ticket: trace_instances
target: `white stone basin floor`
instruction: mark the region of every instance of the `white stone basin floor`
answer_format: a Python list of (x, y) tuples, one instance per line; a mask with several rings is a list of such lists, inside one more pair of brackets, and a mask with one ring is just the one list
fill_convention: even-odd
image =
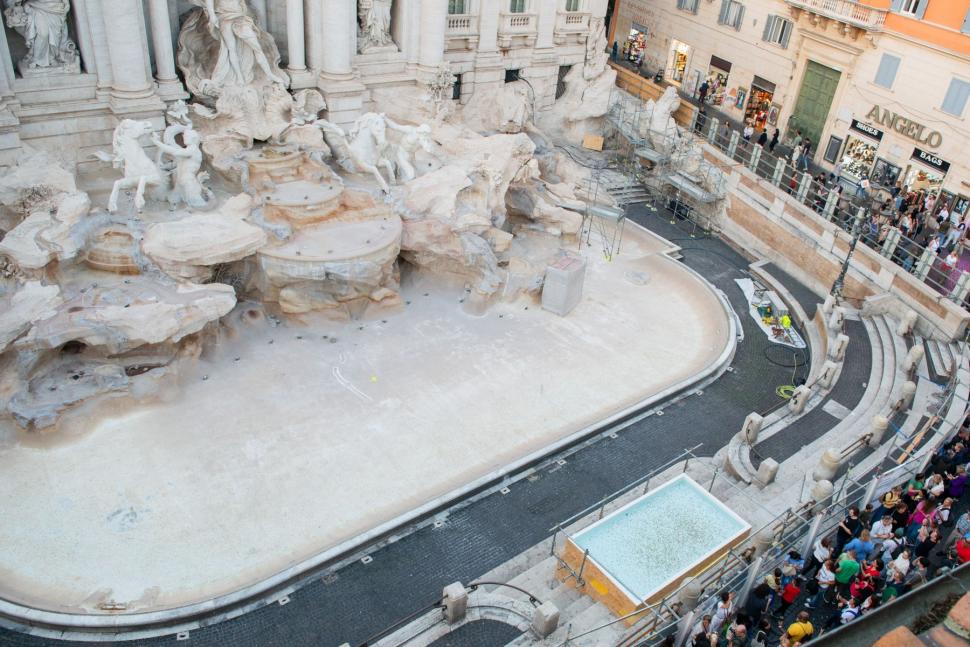
[(341, 323), (312, 319), (256, 327), (205, 354), (194, 374), (184, 375), (179, 397), (54, 436), (28, 437), (7, 427), (0, 435), (0, 597), (45, 609), (97, 613), (106, 601), (127, 605), (127, 612), (162, 609), (197, 602), (250, 585), (448, 493), (690, 377), (710, 366), (731, 343), (729, 320), (711, 289), (660, 251), (662, 242), (628, 223), (621, 253), (608, 263), (597, 245), (587, 248), (589, 263), (584, 300), (563, 319), (524, 299), (494, 306), (480, 319), (462, 312), (463, 288), (416, 275), (403, 285), (404, 309), (375, 320)]

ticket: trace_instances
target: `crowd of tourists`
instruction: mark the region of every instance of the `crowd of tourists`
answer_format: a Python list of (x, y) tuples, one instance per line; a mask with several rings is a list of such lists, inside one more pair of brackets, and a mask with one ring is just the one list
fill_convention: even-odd
[(852, 507), (831, 534), (818, 538), (808, 556), (791, 550), (777, 568), (757, 582), (745, 600), (737, 600), (732, 592), (723, 592), (713, 612), (704, 616), (691, 630), (688, 643), (694, 647), (796, 647), (842, 625), (848, 624), (949, 570), (970, 561), (970, 524), (968, 471), (970, 467), (970, 431), (965, 425), (954, 439), (936, 451), (925, 474), (916, 475), (904, 485), (896, 486), (863, 509)]

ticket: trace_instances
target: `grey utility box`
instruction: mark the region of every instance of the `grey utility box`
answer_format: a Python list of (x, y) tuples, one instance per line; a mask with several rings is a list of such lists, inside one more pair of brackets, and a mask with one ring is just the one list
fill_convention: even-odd
[(573, 254), (565, 254), (546, 267), (545, 278), (542, 293), (542, 308), (561, 316), (567, 315), (582, 299), (586, 265), (586, 261), (583, 257)]

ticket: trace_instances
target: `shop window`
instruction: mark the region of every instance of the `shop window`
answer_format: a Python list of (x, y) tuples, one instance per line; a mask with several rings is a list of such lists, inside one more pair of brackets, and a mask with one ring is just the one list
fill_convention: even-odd
[(951, 82), (943, 101), (941, 108), (943, 111), (958, 117), (962, 116), (966, 107), (967, 103), (970, 98), (970, 83), (962, 80), (954, 78)]
[(505, 71), (505, 83), (509, 83), (514, 82), (520, 80), (520, 69), (509, 69)]
[(509, 0), (509, 9), (510, 13), (524, 13), (526, 9), (527, 0)]
[(581, 0), (566, 0), (565, 5), (565, 11), (570, 12), (576, 12), (580, 11)]
[(448, 0), (448, 14), (453, 15), (461, 15), (466, 13), (466, 0)]
[(901, 59), (898, 57), (887, 53), (883, 53), (874, 81), (875, 84), (891, 90), (897, 74)]
[(918, 19), (922, 19), (925, 13), (929, 0), (893, 0), (891, 10), (902, 14), (914, 17)]
[(460, 101), (461, 97), (462, 87), (462, 74), (455, 74), (454, 77), (455, 79), (453, 83), (452, 90), (452, 99), (456, 101)]
[(686, 11), (697, 14), (698, 8), (699, 0), (677, 0), (677, 8)]
[(722, 0), (722, 4), (718, 20), (719, 24), (728, 25), (740, 31), (743, 20), (745, 9), (744, 5), (736, 0)]
[(565, 79), (567, 75), (572, 67), (571, 65), (563, 65), (559, 66), (555, 98), (557, 100), (565, 94), (567, 88), (566, 86)]
[(875, 185), (887, 188), (892, 188), (898, 180), (902, 170), (899, 166), (893, 164), (882, 158), (877, 158), (876, 162), (873, 168), (871, 179)]
[(834, 164), (839, 160), (839, 153), (842, 147), (843, 139), (836, 136), (830, 136), (830, 138), (824, 154), (823, 159), (827, 162)]
[(764, 28), (763, 37), (764, 41), (777, 44), (787, 49), (793, 29), (792, 22), (779, 16), (769, 15)]

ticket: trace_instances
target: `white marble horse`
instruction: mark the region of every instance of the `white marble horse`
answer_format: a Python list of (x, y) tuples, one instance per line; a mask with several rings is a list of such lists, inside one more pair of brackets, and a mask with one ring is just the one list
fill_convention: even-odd
[(154, 129), (151, 122), (125, 119), (116, 128), (113, 135), (113, 150), (111, 154), (100, 151), (94, 154), (102, 161), (111, 162), (114, 168), (123, 168), (124, 177), (115, 182), (108, 202), (108, 212), (116, 212), (118, 208), (118, 199), (120, 191), (136, 188), (135, 201), (136, 210), (141, 211), (145, 204), (145, 192), (148, 187), (155, 191), (164, 190), (168, 183), (167, 174), (145, 153), (139, 140), (142, 136), (152, 133)]
[(339, 126), (325, 120), (320, 120), (316, 122), (323, 132), (324, 138), (338, 163), (345, 171), (353, 173), (370, 173), (377, 181), (385, 193), (390, 191), (388, 182), (382, 175), (379, 169), (384, 168), (391, 182), (395, 182), (395, 173), (393, 164), (387, 157), (386, 121), (383, 115), (372, 113), (367, 113), (356, 120), (349, 133), (345, 133)]

